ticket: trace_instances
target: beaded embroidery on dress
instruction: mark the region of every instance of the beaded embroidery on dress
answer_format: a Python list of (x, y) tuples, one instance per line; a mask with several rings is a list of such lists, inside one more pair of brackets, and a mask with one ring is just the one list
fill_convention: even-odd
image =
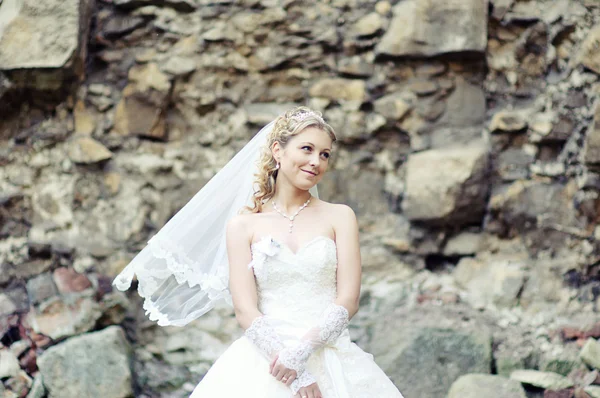
[[(328, 237), (318, 236), (303, 244), (295, 253), (286, 245), (267, 236), (252, 245), (252, 260), (249, 265), (255, 274), (260, 310), (270, 321), (285, 346), (293, 346), (309, 328), (317, 324), (322, 314), (336, 298), (336, 277), (337, 259), (335, 242)], [(365, 352), (351, 341), (347, 328), (335, 341), (331, 341), (322, 349), (311, 355), (306, 367), (315, 378), (324, 398), (402, 398), (401, 393), (373, 360), (373, 356)], [(289, 398), (293, 396), (290, 389), (269, 374), (269, 363), (260, 350), (244, 336), (234, 342), (216, 362), (195, 389), (190, 398)]]

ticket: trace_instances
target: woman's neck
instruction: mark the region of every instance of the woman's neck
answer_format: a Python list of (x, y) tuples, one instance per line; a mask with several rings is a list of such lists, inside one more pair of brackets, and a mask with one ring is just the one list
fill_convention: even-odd
[(278, 209), (286, 214), (292, 214), (294, 213), (309, 200), (312, 196), (309, 191), (305, 191), (296, 189), (292, 190), (287, 190), (278, 190), (274, 196), (270, 201), (275, 202)]

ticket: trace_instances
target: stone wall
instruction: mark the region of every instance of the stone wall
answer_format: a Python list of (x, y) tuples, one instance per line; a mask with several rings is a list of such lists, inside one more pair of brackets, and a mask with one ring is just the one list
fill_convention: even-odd
[(352, 322), (352, 337), (372, 354), (408, 398), (491, 396), (502, 397), (598, 397), (600, 361), (600, 244), (600, 83), (600, 4), (593, 0), (400, 0), (396, 1), (332, 0), (307, 3), (293, 0), (72, 0), (66, 1), (0, 0), (0, 395), (10, 397), (160, 397), (186, 397), (211, 364), (241, 332), (229, 308), (219, 308), (184, 328), (160, 328), (146, 320), (135, 292), (125, 295), (111, 289), (111, 281), (157, 230), (268, 121), (297, 103), (320, 110), (339, 135), (331, 167), (319, 188), (323, 199), (350, 204), (359, 216), (364, 276), (360, 311)]

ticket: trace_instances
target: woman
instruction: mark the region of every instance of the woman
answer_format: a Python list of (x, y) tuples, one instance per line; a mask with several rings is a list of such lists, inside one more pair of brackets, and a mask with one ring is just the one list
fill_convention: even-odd
[[(217, 361), (192, 393), (192, 398), (216, 397), (297, 398), (403, 397), (369, 355), (351, 342), (347, 328), (349, 320), (358, 311), (361, 271), (357, 221), (353, 212), (348, 206), (323, 202), (311, 193), (326, 172), (335, 136), (333, 129), (323, 120), (320, 114), (305, 107), (298, 107), (287, 112), (260, 132), (261, 151), (257, 169), (252, 169), (255, 181), (245, 212), (228, 218), (226, 224), (225, 243), (229, 274), (214, 271), (197, 281), (192, 279), (190, 273), (169, 265), (169, 248), (174, 250), (170, 257), (185, 260), (193, 270), (194, 262), (173, 241), (159, 245), (163, 251), (154, 248), (152, 255), (167, 264), (165, 273), (147, 290), (145, 307), (153, 318), (164, 324), (177, 324), (168, 318), (183, 306), (188, 314), (179, 318), (190, 319), (189, 313), (196, 315), (200, 312), (190, 307), (206, 307), (206, 303), (189, 302), (195, 291), (209, 292), (209, 302), (224, 295), (220, 283), (227, 279), (237, 320), (246, 332)], [(145, 268), (126, 269), (120, 284), (127, 284), (135, 271), (141, 284), (145, 270), (156, 268), (156, 262), (146, 258)], [(239, 177), (241, 182), (247, 183), (247, 177)], [(182, 285), (191, 291), (183, 294)], [(239, 201), (231, 200), (234, 209)]]

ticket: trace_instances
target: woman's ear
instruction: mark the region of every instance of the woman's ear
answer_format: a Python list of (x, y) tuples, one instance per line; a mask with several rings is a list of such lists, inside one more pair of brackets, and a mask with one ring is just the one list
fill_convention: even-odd
[(276, 141), (272, 144), (271, 149), (272, 155), (276, 162), (279, 163), (280, 161), (281, 154), (282, 148), (279, 142), (277, 141)]

